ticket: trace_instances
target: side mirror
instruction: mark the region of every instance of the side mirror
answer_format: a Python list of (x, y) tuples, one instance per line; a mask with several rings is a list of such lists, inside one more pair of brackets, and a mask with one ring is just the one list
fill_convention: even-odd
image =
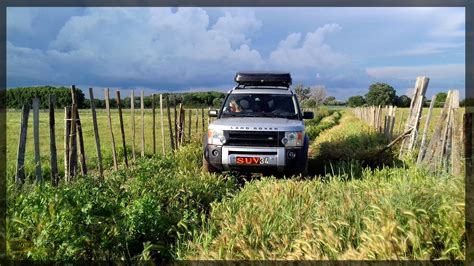
[(209, 110), (208, 113), (209, 117), (217, 117), (218, 115), (218, 110)]
[(303, 119), (313, 119), (314, 117), (314, 113), (312, 112), (304, 112), (303, 115)]

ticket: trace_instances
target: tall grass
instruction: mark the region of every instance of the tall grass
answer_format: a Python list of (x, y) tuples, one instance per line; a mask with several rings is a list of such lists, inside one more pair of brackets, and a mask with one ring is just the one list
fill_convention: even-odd
[(373, 132), (352, 114), (345, 112), (338, 125), (319, 134), (312, 146), (310, 167), (323, 169), (322, 176), (311, 180), (281, 180), (266, 178), (248, 183), (235, 197), (225, 198), (220, 202), (212, 204), (212, 211), (207, 223), (202, 223), (201, 232), (194, 233), (192, 241), (179, 241), (175, 256), (179, 259), (346, 259), (358, 260), (377, 259), (464, 259), (464, 250), (466, 244), (464, 222), (464, 186), (462, 177), (445, 174), (435, 175), (414, 166), (411, 162), (394, 162), (393, 152), (378, 153), (386, 143), (383, 135)]
[(327, 173), (334, 175), (347, 175), (352, 178), (361, 176), (363, 167), (372, 167), (401, 165), (402, 163), (396, 159), (395, 150), (388, 149), (384, 152), (380, 152), (388, 142), (384, 135), (377, 132), (370, 128), (350, 112), (345, 112), (338, 125), (335, 126), (328, 130), (322, 132), (312, 143), (310, 147), (310, 172), (323, 175)]
[(421, 169), (413, 168), (384, 168), (373, 170), (364, 170), (363, 179), (348, 181), (333, 175), (324, 182), (317, 180), (278, 180), (271, 178), (251, 182), (245, 185), (244, 189), (233, 198), (226, 198), (222, 202), (214, 204), (208, 223), (202, 225), (201, 232), (194, 235), (193, 241), (181, 242), (176, 254), (179, 259), (285, 259), (293, 260), (302, 259), (356, 259), (464, 259), (465, 240), (463, 178), (449, 176), (433, 177)]

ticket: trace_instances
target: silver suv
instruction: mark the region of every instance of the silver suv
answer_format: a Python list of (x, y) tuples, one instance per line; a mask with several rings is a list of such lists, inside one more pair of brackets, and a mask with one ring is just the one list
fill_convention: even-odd
[(314, 115), (311, 111), (302, 113), (295, 93), (291, 88), (291, 77), (289, 73), (238, 72), (234, 78), (238, 85), (229, 91), (220, 109), (209, 111), (209, 116), (219, 118), (208, 125), (208, 133), (203, 140), (203, 166), (205, 171), (211, 172), (234, 171), (252, 173), (256, 172), (291, 175), (307, 175), (308, 150), (309, 140), (304, 131), (303, 119), (312, 119)]

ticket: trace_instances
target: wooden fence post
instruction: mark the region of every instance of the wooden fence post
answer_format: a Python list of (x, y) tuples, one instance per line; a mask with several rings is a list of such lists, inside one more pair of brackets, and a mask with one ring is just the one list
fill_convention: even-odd
[(70, 146), (69, 139), (71, 123), (71, 106), (67, 106), (63, 109), (65, 109), (65, 121), (64, 142), (64, 181), (68, 182), (69, 180), (69, 156)]
[(199, 113), (198, 109), (195, 109), (196, 116), (195, 129), (195, 133), (198, 134), (199, 124), (198, 125), (199, 120), (198, 122), (199, 118)]
[(408, 137), (403, 139), (401, 145), (399, 156), (401, 159), (408, 153), (413, 150), (416, 144), (418, 133), (419, 124), (422, 112), (423, 104), (423, 99), (429, 82), (429, 78), (425, 77), (417, 77), (416, 85), (415, 86), (413, 96), (410, 107), (410, 111), (405, 128), (406, 132), (409, 128), (413, 128), (413, 129)]
[(24, 183), (25, 177), (25, 173), (24, 164), (25, 154), (27, 135), (28, 121), (30, 109), (30, 105), (27, 103), (23, 105), (22, 113), (22, 117), (20, 131), (20, 135), (18, 147), (17, 160), (15, 180), (18, 186)]
[(462, 174), (461, 164), (459, 163), (462, 159), (461, 158), (462, 151), (461, 144), (462, 139), (460, 134), (462, 130), (462, 120), (459, 113), (459, 109), (458, 107), (453, 109), (453, 126), (452, 131), (453, 129), (452, 140), (451, 162), (452, 168), (452, 174), (458, 176)]
[(141, 90), (141, 156), (144, 157), (145, 155), (145, 133), (144, 124), (145, 126), (144, 119), (145, 115), (144, 114), (144, 92), (145, 91)]
[(79, 147), (81, 167), (81, 172), (84, 176), (85, 175), (87, 174), (87, 170), (85, 154), (84, 141), (83, 137), (82, 126), (79, 113), (77, 107), (76, 108), (76, 124), (79, 140)]
[(392, 110), (391, 121), (389, 132), (389, 139), (391, 140), (393, 137), (395, 121), (396, 116), (397, 106), (394, 106)]
[(155, 115), (156, 117), (155, 106), (155, 94), (152, 94), (152, 138), (153, 154), (156, 155), (156, 133), (155, 129), (156, 125), (156, 120)]
[[(473, 118), (473, 114), (467, 110), (463, 118), (463, 131), (464, 139), (463, 137), (464, 151), (465, 173), (465, 202), (466, 206), (473, 206), (474, 202), (474, 197), (473, 193), (474, 189), (474, 174), (472, 169), (473, 161), (472, 155), (473, 147), (473, 134), (472, 136), (473, 127), (472, 122)], [(474, 212), (472, 211), (472, 207), (466, 207), (465, 210), (465, 221), (467, 241), (466, 254), (466, 260), (470, 260), (474, 259)]]
[(35, 158), (35, 169), (36, 181), (41, 183), (42, 179), (41, 169), (40, 154), (39, 131), (39, 107), (40, 103), (38, 98), (34, 98), (33, 101), (33, 112), (34, 136)]
[(49, 116), (50, 138), (50, 157), (51, 177), (51, 181), (53, 186), (57, 186), (59, 181), (57, 162), (57, 150), (56, 146), (55, 129), (55, 115), (54, 111), (55, 103), (55, 95), (50, 93), (49, 98)]
[(128, 167), (128, 159), (127, 152), (126, 139), (124, 129), (123, 117), (122, 113), (121, 102), (120, 90), (116, 90), (116, 102), (118, 110), (119, 116), (120, 127), (121, 133), (123, 150), (124, 160), (126, 167)]
[[(437, 164), (441, 159), (444, 147), (442, 145), (443, 141), (443, 137), (445, 134), (445, 127), (447, 128), (448, 123), (447, 118), (448, 120), (448, 114), (450, 109), (451, 95), (451, 91), (448, 91), (447, 98), (439, 118), (436, 125), (434, 133), (432, 135), (424, 156), (422, 162), (430, 166), (430, 170), (433, 170), (439, 165)], [(437, 156), (439, 160), (436, 160)]]
[(176, 98), (174, 98), (174, 118), (175, 134), (175, 148), (177, 149), (179, 146), (179, 138), (178, 123), (177, 118), (178, 120), (177, 113), (176, 102)]
[(115, 141), (113, 131), (111, 118), (110, 111), (110, 105), (109, 101), (110, 101), (109, 93), (109, 89), (107, 88), (105, 89), (104, 89), (106, 109), (107, 113), (109, 130), (110, 132), (112, 144), (112, 151), (114, 167), (115, 170), (118, 170), (117, 157), (116, 152)]
[[(211, 118), (208, 114), (207, 125), (209, 125), (211, 122)], [(210, 108), (210, 107), (208, 107), (208, 112), (209, 114)]]
[(102, 158), (101, 149), (100, 138), (98, 129), (97, 118), (94, 100), (93, 89), (89, 87), (90, 102), (91, 102), (90, 106), (91, 108), (93, 124), (95, 140), (98, 159), (98, 163), (99, 173), (100, 178), (103, 178), (103, 171)]
[(432, 113), (432, 109), (433, 109), (436, 97), (436, 95), (433, 95), (431, 101), (427, 116), (426, 118), (421, 140), (419, 153), (418, 155), (416, 164), (419, 165), (420, 165), (422, 161), (426, 151), (426, 145), (427, 147), (426, 139), (429, 126), (431, 118)]
[(190, 110), (188, 110), (188, 142), (191, 142), (191, 133), (192, 117), (192, 113), (191, 115), (192, 111)]
[(205, 128), (204, 113), (204, 108), (201, 108), (201, 114), (202, 128), (202, 132), (204, 133), (206, 132)]
[(169, 98), (170, 97), (166, 96), (166, 100), (167, 110), (168, 121), (170, 133), (170, 139), (171, 151), (174, 152), (175, 147), (174, 145), (174, 141), (173, 130), (171, 116), (170, 107), (170, 103)]
[(135, 141), (136, 132), (135, 127), (135, 98), (134, 91), (132, 88), (131, 93), (131, 117), (132, 135), (132, 154), (133, 162), (137, 161), (136, 160)]
[(76, 176), (77, 164), (77, 138), (76, 134), (77, 134), (76, 122), (77, 116), (76, 118), (77, 111), (76, 113), (77, 106), (75, 100), (74, 94), (75, 86), (73, 85), (71, 89), (72, 102), (71, 109), (71, 125), (70, 123), (71, 128), (69, 138), (69, 146), (70, 150), (69, 155), (69, 178), (68, 182), (73, 180), (72, 179)]
[(184, 109), (183, 111), (182, 103), (180, 103), (179, 106), (179, 111), (178, 128), (179, 136), (178, 138), (179, 142), (179, 146), (183, 146), (182, 145), (184, 141), (184, 126), (185, 122), (184, 120), (185, 118), (183, 114)]
[(161, 133), (162, 151), (163, 155), (165, 155), (165, 136), (164, 129), (163, 112), (163, 98), (161, 93), (160, 95), (160, 115), (161, 129)]

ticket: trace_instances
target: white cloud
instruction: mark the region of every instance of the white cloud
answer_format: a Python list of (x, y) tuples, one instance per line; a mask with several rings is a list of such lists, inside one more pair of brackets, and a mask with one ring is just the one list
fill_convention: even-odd
[(433, 54), (437, 54), (444, 53), (448, 51), (453, 49), (457, 49), (465, 46), (464, 43), (458, 42), (426, 42), (428, 43), (419, 44), (414, 46), (413, 48), (394, 53), (393, 55), (398, 56), (424, 55)]
[(224, 16), (218, 18), (217, 22), (212, 26), (212, 30), (211, 32), (218, 36), (222, 36), (230, 40), (233, 45), (243, 43), (249, 44), (251, 39), (248, 39), (248, 35), (254, 34), (256, 32), (261, 28), (262, 22), (256, 18), (254, 12), (250, 12), (240, 15), (234, 15), (230, 12), (226, 11)]
[[(163, 88), (177, 88), (181, 89), (215, 87), (219, 84), (231, 84), (236, 70), (282, 70), (292, 72), (295, 83), (314, 84), (325, 84), (328, 89), (335, 88), (342, 94), (345, 87), (350, 95), (356, 87), (363, 91), (376, 78), (392, 79), (397, 82), (412, 79), (419, 74), (434, 77), (447, 77), (463, 82), (464, 64), (450, 65), (441, 65), (442, 56), (463, 53), (461, 36), (463, 32), (464, 17), (459, 9), (431, 8), (331, 8), (298, 9), (266, 8), (224, 8), (220, 9), (182, 8), (86, 8), (70, 14), (56, 24), (56, 30), (50, 32), (42, 49), (34, 49), (39, 27), (35, 22), (41, 20), (44, 25), (48, 25), (41, 12), (21, 14), (17, 17), (8, 16), (8, 33), (14, 35), (21, 31), (27, 32), (36, 27), (31, 34), (18, 34), (7, 43), (7, 75), (9, 85), (29, 83), (42, 84), (94, 84), (100, 86)], [(434, 55), (423, 62), (427, 66), (413, 67), (403, 58), (398, 62), (394, 56), (419, 55), (424, 54)], [(397, 67), (385, 67), (387, 55), (391, 56), (389, 64), (407, 64)], [(366, 70), (363, 64), (380, 65)], [(405, 88), (411, 85), (410, 81), (397, 87)], [(28, 35), (27, 42), (21, 39)]]
[(323, 69), (333, 69), (343, 65), (349, 61), (348, 57), (340, 53), (333, 51), (331, 47), (324, 42), (327, 34), (337, 32), (343, 29), (337, 24), (327, 24), (311, 32), (307, 33), (303, 41), (301, 33), (293, 33), (288, 35), (286, 39), (280, 42), (277, 49), (270, 54), (270, 62), (275, 65), (281, 67), (289, 67), (295, 69), (306, 69), (310, 68), (313, 72), (320, 68)]
[(376, 78), (386, 78), (409, 79), (413, 79), (418, 76), (426, 76), (432, 79), (444, 79), (459, 78), (463, 78), (465, 74), (465, 64), (439, 64), (437, 65), (409, 66), (401, 66), (379, 67), (367, 68), (366, 70), (367, 74), (372, 76)]
[[(80, 77), (117, 83), (123, 82), (147, 85), (161, 83), (169, 84), (174, 83), (184, 84), (201, 79), (205, 81), (213, 80), (242, 68), (261, 68), (264, 64), (259, 52), (249, 47), (246, 34), (259, 28), (260, 22), (250, 16), (240, 17), (228, 14), (213, 25), (209, 25), (209, 18), (204, 10), (197, 8), (179, 8), (175, 13), (167, 8), (90, 8), (84, 15), (72, 17), (63, 27), (47, 51), (29, 51), (28, 57), (19, 54), (23, 49), (10, 44), (8, 51), (8, 73), (10, 77), (21, 78), (21, 66), (26, 65), (23, 60), (37, 60), (39, 64), (33, 64), (30, 68), (32, 73), (59, 72), (65, 72), (71, 80)], [(24, 78), (31, 78), (24, 72)], [(235, 26), (229, 26), (236, 22)]]

